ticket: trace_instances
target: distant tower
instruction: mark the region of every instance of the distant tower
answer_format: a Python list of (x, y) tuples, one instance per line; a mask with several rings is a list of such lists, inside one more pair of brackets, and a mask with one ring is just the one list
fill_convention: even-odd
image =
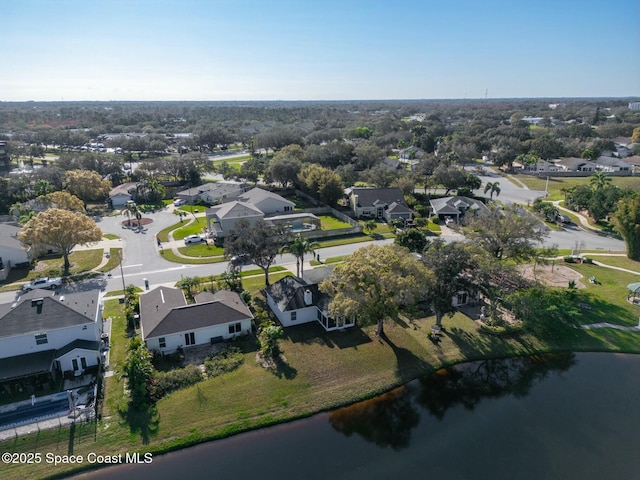
[(485, 100), (487, 100), (488, 96), (488, 88), (486, 88), (485, 93)]

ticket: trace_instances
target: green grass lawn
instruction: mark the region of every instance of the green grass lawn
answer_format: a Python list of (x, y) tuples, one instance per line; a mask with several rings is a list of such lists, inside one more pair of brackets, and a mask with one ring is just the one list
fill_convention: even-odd
[(178, 222), (160, 231), (157, 235), (158, 239), (163, 242), (165, 242), (169, 241), (169, 233), (174, 230), (179, 228), (184, 225), (184, 222), (182, 222), (178, 221)]
[(348, 223), (341, 220), (331, 215), (319, 215), (318, 217), (320, 220), (322, 230), (331, 230), (347, 228), (351, 228), (353, 226)]
[(122, 255), (122, 248), (110, 248), (110, 254), (109, 259), (107, 263), (99, 269), (99, 271), (105, 273), (110, 271), (117, 267), (120, 263)]
[(111, 240), (118, 239), (121, 237), (118, 235), (108, 233), (104, 233), (103, 236), (106, 239)]
[[(577, 185), (588, 185), (590, 182), (590, 177), (549, 177), (548, 188), (549, 196), (546, 200), (560, 200), (564, 199), (564, 193), (560, 190), (563, 188), (570, 188)], [(535, 190), (545, 190), (547, 183), (547, 177), (542, 177), (520, 174), (514, 174), (513, 177), (525, 184), (529, 188)], [(638, 182), (637, 177), (610, 177), (612, 180), (612, 184), (621, 187), (637, 188)]]
[(224, 255), (224, 248), (215, 246), (211, 244), (200, 243), (198, 244), (191, 244), (191, 245), (178, 248), (178, 250), (181, 254), (186, 255), (192, 257), (216, 257)]
[(203, 216), (203, 218), (197, 218), (195, 219), (191, 218), (191, 222), (187, 224), (188, 219), (183, 223), (181, 227), (174, 231), (173, 232), (173, 236), (174, 240), (181, 240), (190, 235), (201, 234), (203, 229), (206, 228), (206, 220)]
[[(165, 249), (159, 253), (165, 260), (176, 263), (189, 264), (200, 264), (217, 263), (222, 262), (227, 260), (221, 256), (215, 257), (182, 257), (175, 254), (171, 249)], [(190, 248), (188, 247), (182, 247), (180, 250), (183, 248)]]
[(640, 275), (640, 261), (635, 261), (630, 259), (625, 256), (605, 256), (595, 255), (590, 257), (594, 260), (604, 264), (627, 269), (638, 272)]

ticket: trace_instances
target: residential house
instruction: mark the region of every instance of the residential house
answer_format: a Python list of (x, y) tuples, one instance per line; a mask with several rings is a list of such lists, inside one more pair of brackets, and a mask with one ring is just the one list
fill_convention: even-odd
[(623, 160), (613, 157), (604, 156), (600, 156), (594, 163), (596, 164), (596, 170), (607, 173), (612, 172), (631, 172), (631, 165), (627, 162)]
[(20, 227), (12, 224), (4, 223), (0, 225), (0, 280), (5, 280), (11, 268), (19, 264), (23, 264), (29, 262), (29, 257), (24, 245), (18, 240), (17, 236), (21, 229)]
[(225, 237), (229, 231), (234, 227), (239, 220), (246, 219), (251, 225), (260, 219), (264, 218), (264, 213), (259, 209), (251, 204), (239, 201), (233, 201), (228, 203), (224, 203), (207, 209), (206, 214), (207, 229), (215, 237), (220, 239)]
[(581, 158), (573, 157), (564, 157), (559, 159), (553, 160), (559, 172), (592, 172), (596, 171), (596, 164), (589, 160)]
[(295, 203), (288, 200), (277, 194), (261, 188), (256, 187), (239, 195), (238, 200), (252, 205), (257, 208), (266, 215), (270, 215), (280, 213), (293, 212), (295, 208)]
[(165, 354), (173, 353), (179, 348), (186, 348), (199, 345), (208, 345), (242, 335), (251, 333), (253, 315), (236, 292), (220, 291), (213, 294), (207, 292), (195, 296), (196, 303), (188, 304), (182, 290), (160, 286), (140, 296), (140, 321), (142, 338), (150, 350)]
[(413, 212), (407, 205), (401, 190), (397, 188), (370, 188), (352, 187), (348, 190), (349, 198), (349, 203), (357, 218), (376, 218), (388, 220), (401, 219), (411, 220), (413, 217)]
[(552, 162), (543, 159), (539, 159), (534, 163), (528, 163), (522, 164), (518, 162), (513, 163), (514, 167), (519, 168), (525, 172), (553, 172), (557, 171), (557, 166)]
[(348, 328), (355, 325), (355, 318), (348, 319), (341, 317), (335, 318), (330, 315), (328, 308), (331, 300), (330, 296), (319, 290), (319, 282), (330, 273), (331, 269), (323, 269), (318, 272), (313, 270), (305, 273), (306, 279), (290, 276), (282, 278), (265, 289), (268, 305), (284, 327), (288, 327), (317, 321), (326, 331), (333, 331)]
[(199, 200), (207, 204), (213, 205), (226, 202), (237, 199), (239, 195), (247, 191), (248, 187), (247, 184), (238, 182), (210, 182), (175, 193), (175, 199), (181, 199), (190, 204), (194, 204)]
[(409, 147), (399, 151), (398, 156), (399, 160), (405, 162), (410, 160), (419, 159), (423, 157), (425, 153), (421, 148), (413, 146)]
[(102, 309), (100, 305), (100, 290), (95, 290), (59, 295), (51, 291), (37, 289), (21, 295), (15, 302), (0, 305), (0, 389), (31, 389), (35, 392), (52, 388), (63, 376), (79, 377), (89, 370), (98, 366), (100, 362), (100, 347), (102, 324)]
[(640, 155), (633, 155), (635, 156), (626, 157), (625, 160), (631, 167), (633, 173), (636, 174), (640, 173)]
[(439, 219), (444, 220), (449, 217), (457, 222), (468, 212), (489, 212), (485, 204), (477, 200), (463, 196), (453, 196), (451, 197), (446, 197), (431, 199), (430, 202), (432, 214), (437, 215)]
[(113, 209), (123, 209), (128, 202), (136, 200), (136, 194), (138, 183), (136, 182), (128, 182), (113, 188), (109, 193), (109, 200)]

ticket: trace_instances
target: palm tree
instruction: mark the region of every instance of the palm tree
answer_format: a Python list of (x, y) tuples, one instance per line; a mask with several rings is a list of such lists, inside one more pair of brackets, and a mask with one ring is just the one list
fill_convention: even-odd
[(305, 238), (299, 233), (292, 242), (282, 248), (282, 252), (287, 252), (293, 254), (296, 258), (297, 277), (303, 278), (303, 266), (305, 253), (314, 253), (315, 249), (320, 245), (316, 242)]
[(490, 192), (490, 199), (491, 201), (494, 194), (495, 193), (498, 197), (501, 191), (499, 184), (500, 185), (498, 181), (494, 181), (496, 182), (487, 182), (484, 189), (484, 193)]
[(590, 178), (590, 184), (594, 190), (598, 190), (602, 189), (612, 183), (612, 178), (604, 173), (599, 171), (594, 173)]
[(141, 213), (138, 207), (135, 202), (128, 202), (125, 206), (121, 211), (121, 215), (125, 215), (128, 219), (128, 226), (131, 226), (131, 218), (134, 217), (138, 218), (138, 221), (141, 217)]
[(364, 223), (363, 230), (369, 234), (370, 236), (376, 229), (377, 231), (377, 224), (375, 220), (373, 219), (369, 219)]

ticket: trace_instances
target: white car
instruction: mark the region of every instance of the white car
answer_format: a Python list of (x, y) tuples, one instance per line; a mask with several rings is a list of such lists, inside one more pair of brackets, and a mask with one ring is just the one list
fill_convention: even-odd
[(198, 235), (191, 235), (184, 238), (185, 245), (193, 244), (202, 242), (205, 240), (202, 236)]
[(186, 204), (186, 200), (182, 199), (177, 199), (173, 201), (174, 205), (174, 206), (179, 207), (177, 206), (181, 206), (185, 204)]

